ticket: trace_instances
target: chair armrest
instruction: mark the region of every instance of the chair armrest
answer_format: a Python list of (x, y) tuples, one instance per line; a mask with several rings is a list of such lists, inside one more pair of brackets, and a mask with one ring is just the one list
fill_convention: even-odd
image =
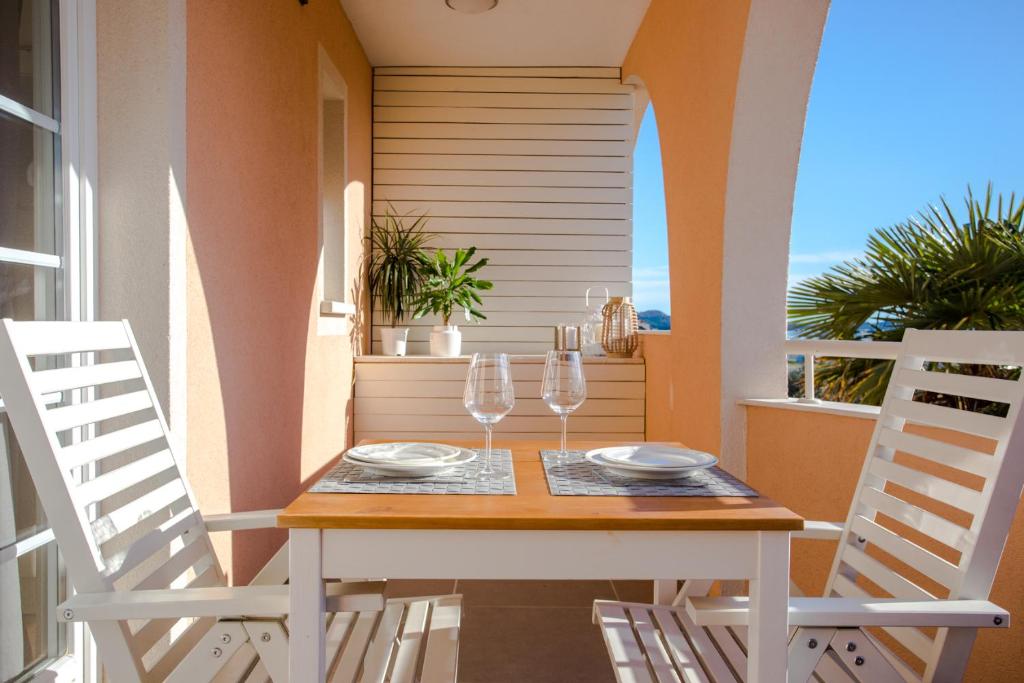
[(207, 532), (234, 531), (276, 528), (276, 518), (281, 513), (281, 509), (272, 509), (270, 510), (262, 510), (210, 515), (203, 515)]
[[(272, 586), (217, 587), (89, 593), (78, 593), (57, 607), (58, 620), (62, 622), (207, 617), (229, 618), (248, 617), (283, 617), (289, 613), (289, 589), (287, 585)], [(354, 611), (378, 611), (384, 609), (383, 582), (348, 582), (327, 584), (326, 612)]]
[(791, 539), (832, 540), (839, 540), (842, 536), (844, 524), (839, 522), (811, 521), (805, 521), (803, 530), (791, 532)]
[[(910, 601), (894, 599), (855, 598), (789, 598), (789, 626), (822, 627), (964, 627), (970, 628), (993, 627), (1009, 627), (1009, 613), (991, 602), (980, 600), (946, 600)], [(696, 624), (704, 626), (726, 625), (737, 626), (747, 625), (749, 620), (749, 597), (694, 597), (687, 600), (686, 609), (689, 616)]]

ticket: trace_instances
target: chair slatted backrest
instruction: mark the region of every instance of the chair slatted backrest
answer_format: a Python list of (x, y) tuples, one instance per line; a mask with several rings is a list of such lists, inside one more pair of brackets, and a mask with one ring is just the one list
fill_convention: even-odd
[[(1012, 378), (1024, 363), (1024, 332), (907, 330), (889, 383), (827, 585), (826, 595), (910, 599), (988, 599), (1024, 483), (1024, 433), (1021, 406), (1024, 395), (1024, 381)], [(891, 628), (878, 636), (900, 655), (896, 664), (906, 678), (957, 680), (966, 667), (974, 636), (973, 631), (940, 629), (933, 635), (916, 628)]]
[[(16, 322), (5, 318), (0, 325), (0, 393), (75, 588), (82, 593), (222, 585), (226, 583), (194, 497), (174, 453), (165, 420), (128, 322)], [(209, 620), (160, 619), (140, 623), (91, 623), (103, 663), (113, 680), (161, 681), (211, 625)], [(62, 401), (51, 400), (59, 392)]]

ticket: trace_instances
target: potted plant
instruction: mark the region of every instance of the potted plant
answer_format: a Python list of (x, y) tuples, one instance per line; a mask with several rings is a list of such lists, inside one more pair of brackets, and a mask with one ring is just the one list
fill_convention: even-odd
[(424, 269), (429, 259), (422, 247), (434, 236), (422, 230), (426, 223), (426, 215), (420, 215), (410, 224), (405, 223), (408, 216), (397, 216), (389, 203), (381, 220), (372, 219), (370, 239), (372, 250), (369, 268), (369, 283), (371, 294), (380, 311), (391, 326), (382, 328), (381, 333), (383, 354), (393, 356), (405, 356), (409, 328), (398, 326), (407, 316), (424, 280)]
[(462, 307), (467, 321), (487, 318), (475, 307), (483, 304), (478, 292), (492, 289), (493, 283), (471, 276), (488, 263), (488, 259), (482, 258), (474, 263), (469, 263), (476, 251), (475, 246), (465, 250), (459, 248), (450, 259), (439, 249), (423, 266), (425, 281), (416, 301), (414, 318), (418, 319), (428, 314), (440, 315), (444, 325), (435, 326), (430, 336), (431, 355), (447, 357), (459, 356), (461, 352), (461, 333), (456, 325), (451, 325), (451, 317), (456, 306)]

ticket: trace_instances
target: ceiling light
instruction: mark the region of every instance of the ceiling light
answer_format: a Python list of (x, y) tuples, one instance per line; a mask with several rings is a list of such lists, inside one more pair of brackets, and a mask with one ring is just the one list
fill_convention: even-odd
[(445, 0), (445, 4), (451, 9), (462, 13), (471, 14), (479, 14), (491, 10), (498, 4), (498, 0)]

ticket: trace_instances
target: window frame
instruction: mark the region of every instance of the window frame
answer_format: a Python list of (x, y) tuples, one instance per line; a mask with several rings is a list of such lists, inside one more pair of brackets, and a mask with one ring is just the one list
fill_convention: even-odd
[[(343, 287), (341, 296), (328, 292), (328, 269), (341, 269), (340, 280), (346, 284), (350, 275), (347, 264), (350, 231), (348, 187), (349, 175), (348, 169), (349, 151), (349, 103), (347, 83), (322, 45), (318, 45), (317, 136), (317, 197), (318, 219), (318, 251), (317, 288), (319, 304), (319, 318), (318, 333), (323, 334), (339, 334), (345, 332), (331, 323), (330, 318), (355, 316), (356, 308), (347, 289)], [(342, 217), (340, 233), (332, 242), (327, 235), (329, 228), (325, 215), (324, 148), (324, 104), (329, 101), (341, 101), (343, 122), (342, 201)], [(329, 254), (331, 243), (336, 248)]]
[[(55, 298), (62, 306), (62, 320), (94, 320), (95, 308), (96, 272), (95, 230), (97, 222), (96, 181), (98, 174), (96, 103), (97, 91), (96, 58), (96, 0), (56, 0), (58, 49), (55, 69), (59, 74), (59, 121), (0, 94), (0, 112), (57, 135), (60, 142), (60, 187), (53, 187), (58, 199), (56, 213), (56, 254), (0, 247), (0, 261), (64, 271)], [(98, 659), (93, 641), (82, 623), (59, 625), (53, 612), (49, 623), (51, 656), (22, 673), (16, 680), (30, 680), (45, 676), (46, 680), (90, 683), (99, 679)], [(52, 530), (47, 527), (0, 549), (11, 561), (56, 542)], [(59, 593), (72, 594), (73, 588), (55, 552), (48, 568), (57, 575), (47, 579), (49, 592), (57, 593), (46, 602), (56, 604)]]

